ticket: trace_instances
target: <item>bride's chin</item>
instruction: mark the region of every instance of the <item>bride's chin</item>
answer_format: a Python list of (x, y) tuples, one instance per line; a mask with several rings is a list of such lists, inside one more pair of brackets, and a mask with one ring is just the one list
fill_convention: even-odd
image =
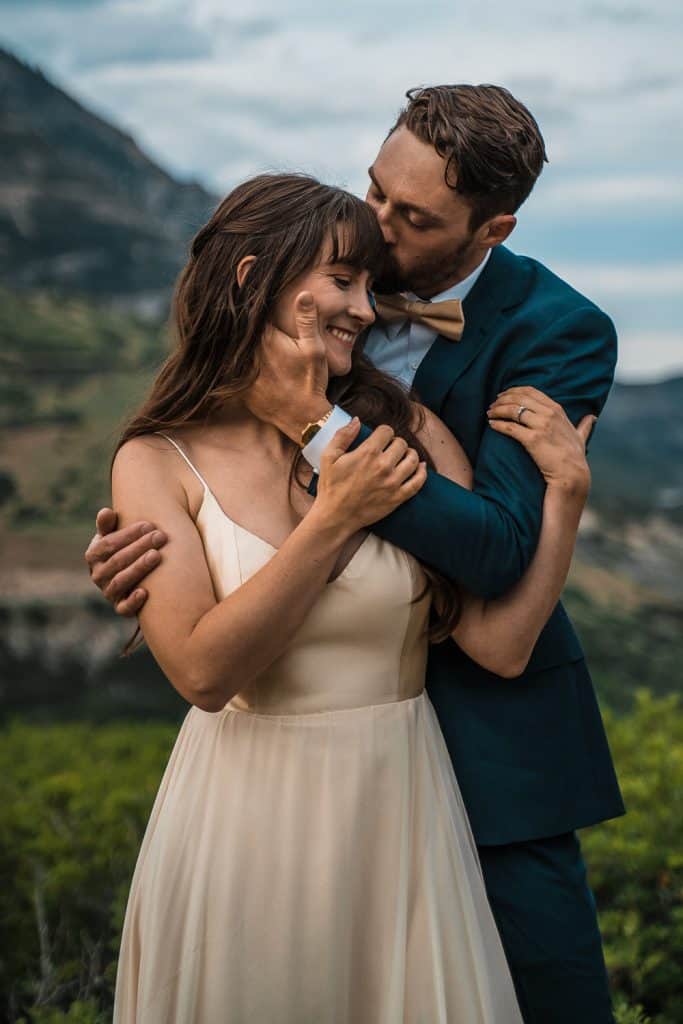
[(351, 357), (343, 362), (340, 360), (328, 360), (328, 374), (329, 378), (346, 376), (350, 372), (352, 365)]

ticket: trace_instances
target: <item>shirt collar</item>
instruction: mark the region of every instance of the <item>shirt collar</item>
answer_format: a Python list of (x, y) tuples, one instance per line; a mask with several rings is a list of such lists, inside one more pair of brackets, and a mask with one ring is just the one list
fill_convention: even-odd
[[(457, 299), (464, 301), (484, 269), (493, 251), (489, 249), (480, 264), (464, 279), (444, 291), (432, 297), (429, 301), (436, 302)], [(405, 325), (406, 320), (383, 324), (387, 336), (393, 339)], [(420, 297), (411, 292), (404, 292), (405, 297), (412, 301)]]

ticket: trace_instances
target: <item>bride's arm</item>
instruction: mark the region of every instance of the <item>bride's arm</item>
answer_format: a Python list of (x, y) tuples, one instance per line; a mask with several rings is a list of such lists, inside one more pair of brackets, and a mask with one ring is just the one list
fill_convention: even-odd
[[(187, 495), (178, 476), (169, 471), (169, 454), (159, 438), (146, 437), (131, 439), (117, 452), (112, 471), (113, 504), (124, 526), (147, 517), (164, 524), (169, 540), (163, 560), (148, 578), (149, 597), (139, 615), (142, 632), (156, 660), (175, 688), (189, 701), (207, 711), (219, 711), (231, 697), (267, 668), (283, 651), (324, 588), (345, 542), (365, 525), (367, 480), (391, 458), (390, 450), (383, 451), (393, 431), (380, 426), (366, 443), (340, 459), (358, 429), (358, 423), (341, 429), (327, 448), (319, 495), (310, 510), (269, 561), (249, 579), (222, 600), (216, 599), (200, 536), (191, 517)], [(396, 479), (389, 505), (393, 508), (413, 495), (424, 481), (425, 471), (415, 472), (417, 455), (391, 476)], [(388, 514), (378, 508), (368, 514)]]
[[(490, 427), (519, 441), (535, 460), (546, 481), (542, 525), (538, 545), (529, 567), (515, 586), (498, 598), (489, 601), (464, 593), (461, 617), (451, 636), (473, 660), (498, 675), (512, 679), (523, 674), (539, 635), (556, 605), (567, 578), (581, 515), (590, 487), (590, 473), (585, 457), (585, 443), (595, 418), (587, 415), (575, 429), (559, 405), (534, 388), (518, 388), (501, 395), (490, 411)], [(435, 460), (437, 471), (464, 486), (471, 486), (464, 468), (465, 457), (461, 447), (442, 423), (430, 413), (421, 438)], [(522, 426), (513, 420), (521, 404), (529, 409)]]

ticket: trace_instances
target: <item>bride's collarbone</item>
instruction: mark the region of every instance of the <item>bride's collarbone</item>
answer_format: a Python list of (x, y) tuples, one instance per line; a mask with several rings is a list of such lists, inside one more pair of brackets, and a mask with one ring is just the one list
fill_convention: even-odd
[[(281, 467), (274, 465), (273, 461), (244, 456), (243, 452), (234, 451), (234, 457), (226, 458), (225, 453), (198, 452), (195, 446), (194, 456), (210, 493), (226, 517), (254, 535), (269, 539), (271, 546), (279, 548), (310, 511), (315, 499), (305, 489), (312, 472), (307, 465), (299, 466), (301, 483), (290, 482), (291, 463)], [(345, 570), (367, 536), (368, 530), (361, 530), (349, 537), (340, 550), (328, 582), (332, 581)], [(193, 519), (197, 518), (206, 499), (206, 491), (192, 473), (187, 479), (190, 513)]]

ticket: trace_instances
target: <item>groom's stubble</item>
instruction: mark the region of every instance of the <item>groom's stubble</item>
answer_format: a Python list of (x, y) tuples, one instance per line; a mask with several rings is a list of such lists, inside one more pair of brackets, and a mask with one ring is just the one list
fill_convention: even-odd
[(402, 268), (396, 258), (391, 246), (388, 246), (383, 272), (380, 278), (375, 281), (374, 290), (380, 294), (392, 294), (398, 292), (410, 292), (424, 299), (430, 298), (468, 276), (473, 259), (474, 233), (472, 233), (454, 248), (445, 253), (436, 251), (423, 257), (413, 266), (407, 269)]

